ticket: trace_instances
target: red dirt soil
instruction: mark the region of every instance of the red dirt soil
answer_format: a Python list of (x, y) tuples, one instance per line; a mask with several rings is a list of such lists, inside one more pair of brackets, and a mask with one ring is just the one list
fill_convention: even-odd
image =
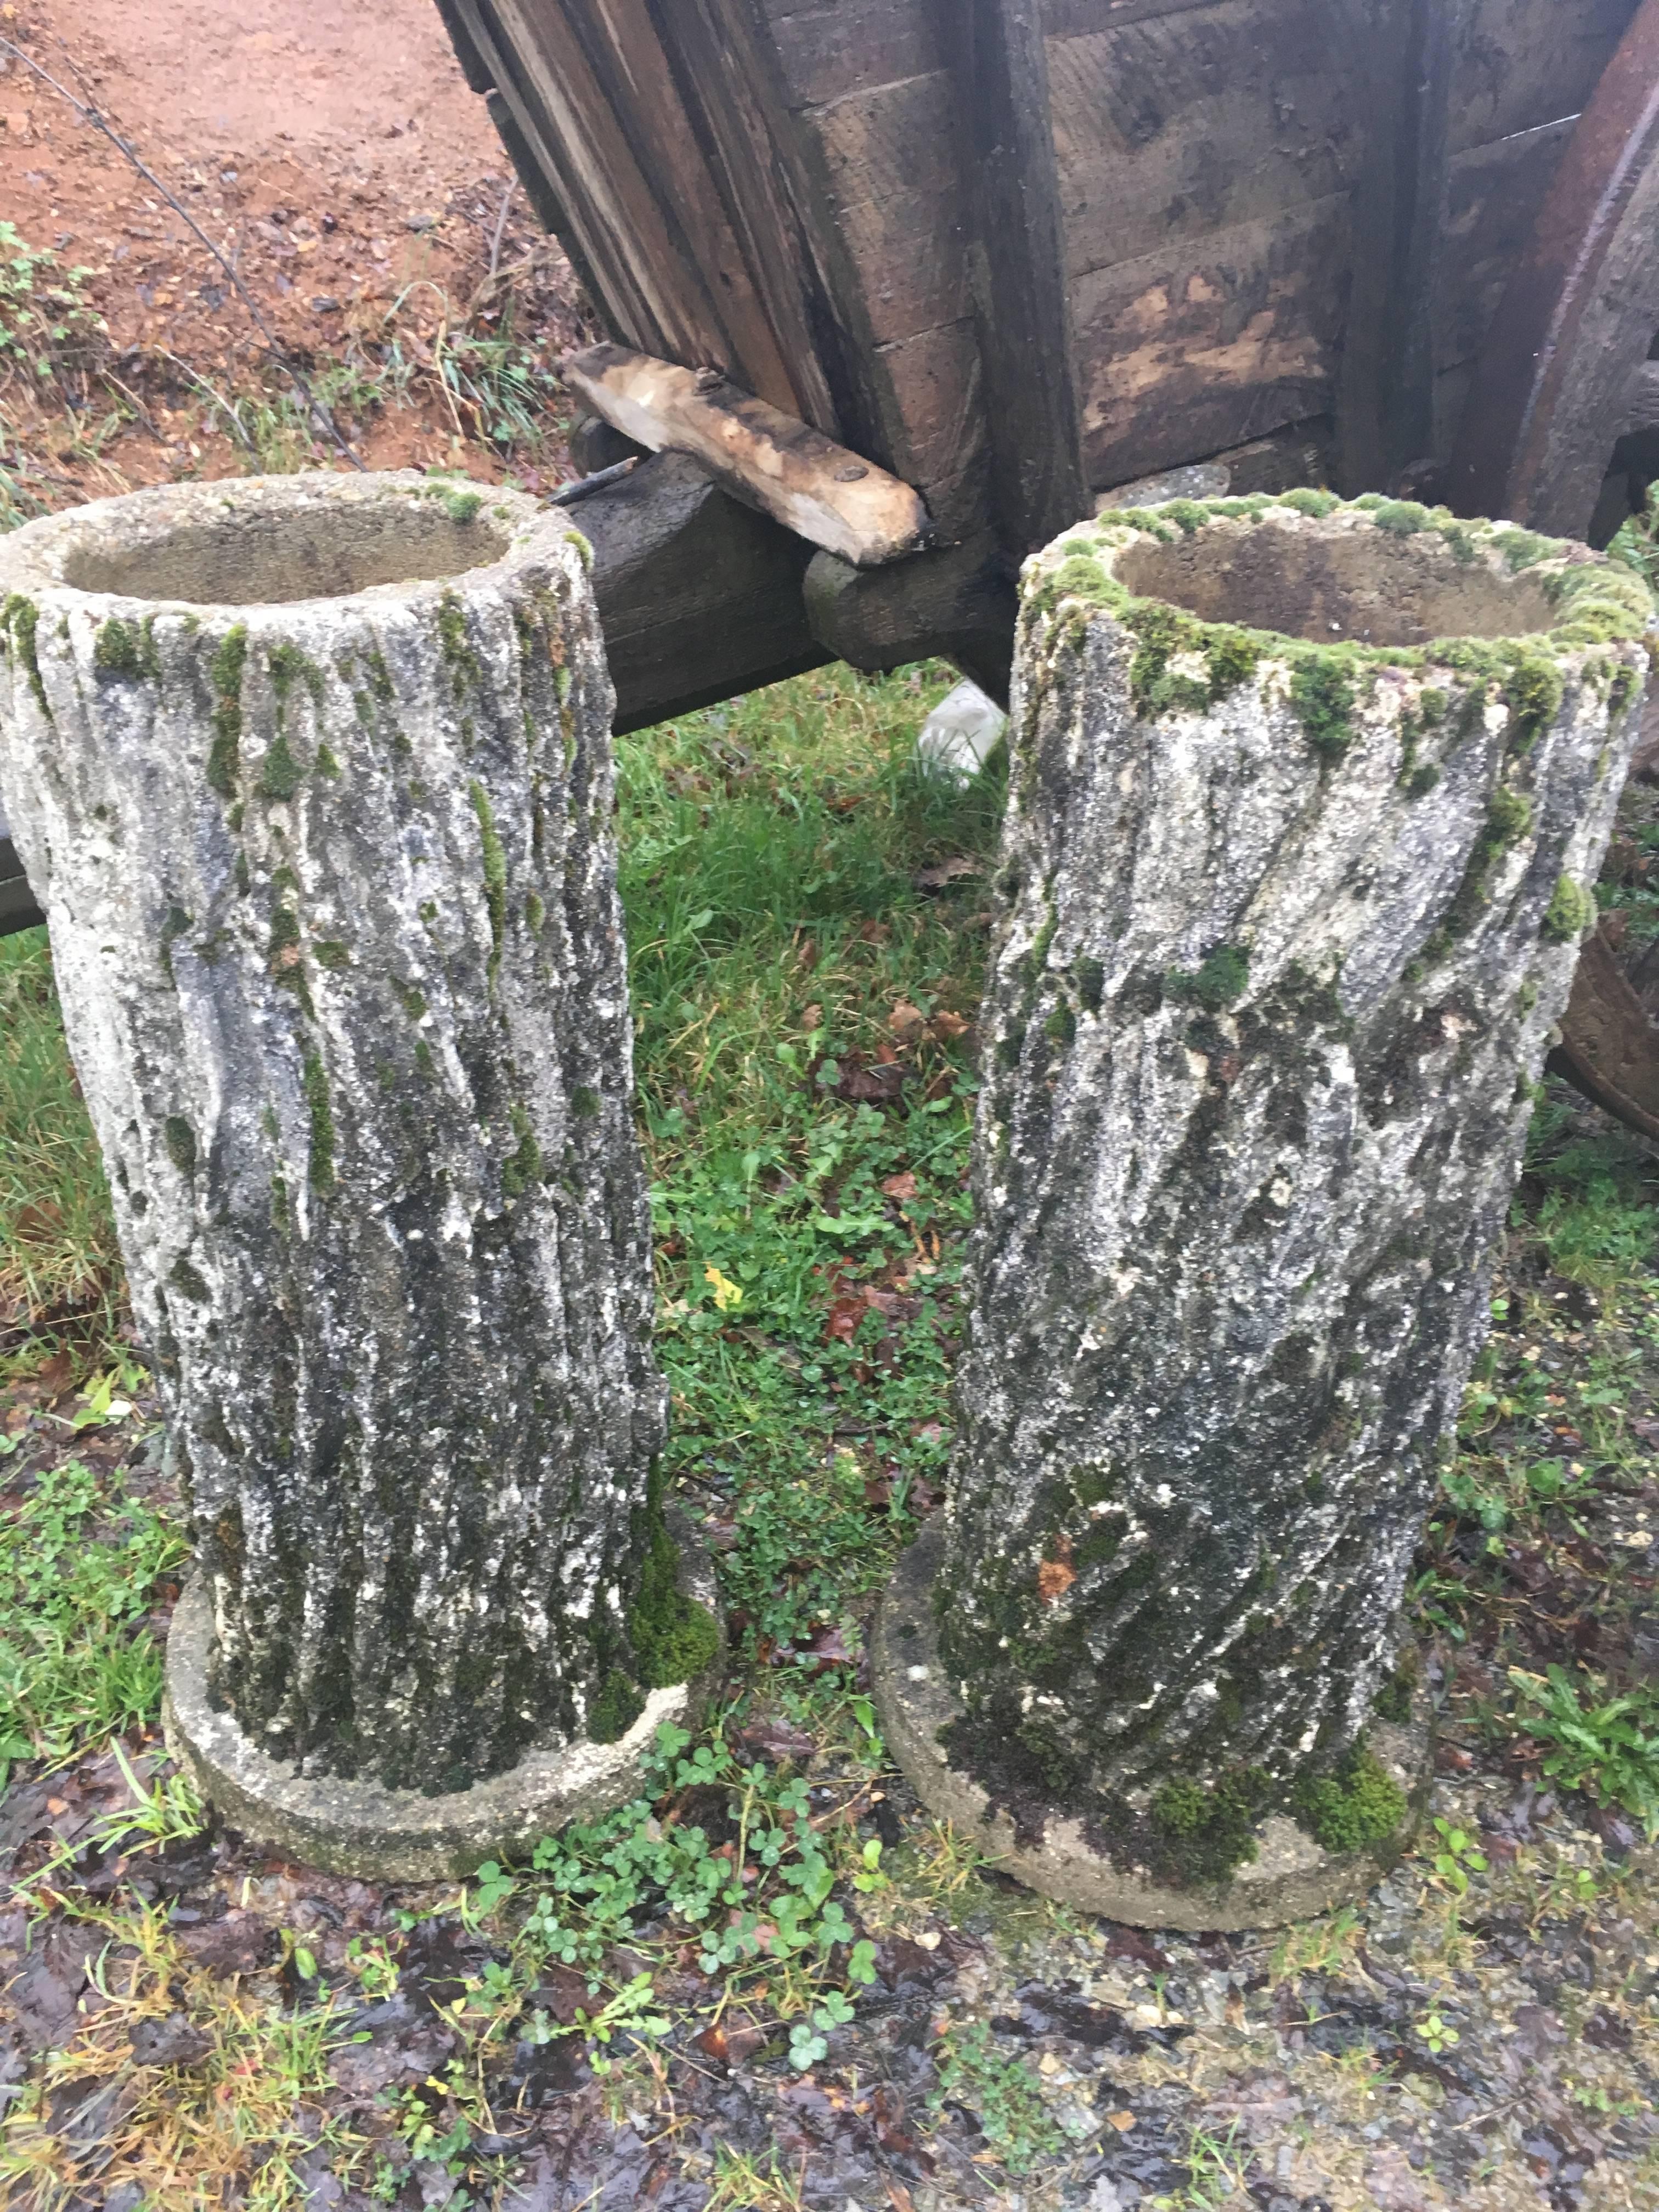
[[(388, 311), (415, 365), (435, 330), (460, 322), (492, 264), (512, 271), (520, 323), (555, 356), (580, 335), (574, 288), (563, 258), (542, 236), (517, 189), (496, 235), (512, 171), (480, 100), (467, 88), (432, 0), (29, 0), (0, 7), (0, 29), (133, 145), (234, 265), (283, 346), (305, 364), (386, 337)], [(24, 65), (0, 53), (0, 210), (27, 241), (93, 271), (88, 288), (109, 326), (113, 373), (148, 403), (148, 416), (107, 450), (103, 471), (58, 456), (19, 417), (20, 393), (3, 392), (18, 441), (46, 468), (63, 466), (79, 496), (170, 475), (216, 475), (248, 465), (245, 454), (208, 428), (215, 407), (181, 366), (222, 391), (245, 382), (266, 350), (254, 321), (210, 252), (120, 153)], [(437, 387), (353, 428), (372, 466), (419, 463), (494, 472)]]

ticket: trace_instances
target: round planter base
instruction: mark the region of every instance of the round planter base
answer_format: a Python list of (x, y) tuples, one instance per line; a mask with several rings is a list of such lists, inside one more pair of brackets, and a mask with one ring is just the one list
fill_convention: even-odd
[[(167, 1640), (163, 1724), (170, 1753), (225, 1820), (254, 1841), (284, 1856), (327, 1872), (380, 1881), (421, 1882), (464, 1877), (488, 1859), (520, 1853), (573, 1820), (599, 1817), (640, 1792), (656, 1729), (665, 1723), (694, 1729), (720, 1678), (724, 1652), (694, 1681), (649, 1692), (644, 1712), (623, 1737), (603, 1746), (585, 1739), (528, 1755), (510, 1769), (459, 1791), (431, 1796), (338, 1777), (307, 1778), (258, 1749), (230, 1714), (210, 1705), (206, 1685), (213, 1620), (204, 1588), (192, 1581), (179, 1601)], [(680, 1589), (722, 1621), (712, 1563), (683, 1516), (670, 1510), (669, 1524), (680, 1548)]]
[(1425, 1809), (1431, 1772), (1431, 1734), (1425, 1698), (1407, 1724), (1375, 1723), (1367, 1741), (1381, 1764), (1406, 1792), (1411, 1807), (1402, 1826), (1383, 1843), (1365, 1850), (1333, 1855), (1285, 1814), (1269, 1814), (1255, 1828), (1257, 1856), (1224, 1883), (1180, 1888), (1115, 1862), (1088, 1838), (1083, 1822), (1071, 1816), (1050, 1818), (1039, 1843), (1021, 1844), (1008, 1814), (994, 1809), (985, 1787), (951, 1760), (939, 1735), (964, 1713), (941, 1663), (931, 1595), (943, 1559), (944, 1531), (936, 1522), (903, 1554), (879, 1607), (872, 1653), (872, 1688), (889, 1747), (926, 1807), (996, 1856), (998, 1869), (1059, 1902), (1130, 1924), (1190, 1930), (1233, 1931), (1290, 1923), (1340, 1906), (1364, 1894), (1405, 1852)]

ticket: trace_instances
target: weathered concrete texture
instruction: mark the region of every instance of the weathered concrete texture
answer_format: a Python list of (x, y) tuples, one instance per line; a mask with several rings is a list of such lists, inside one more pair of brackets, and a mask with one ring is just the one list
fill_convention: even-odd
[[(488, 1859), (528, 1853), (537, 1841), (576, 1820), (592, 1820), (641, 1793), (656, 1730), (665, 1723), (695, 1729), (718, 1681), (719, 1654), (694, 1681), (652, 1690), (639, 1717), (617, 1741), (599, 1745), (585, 1739), (530, 1753), (507, 1771), (467, 1789), (434, 1796), (332, 1776), (307, 1777), (261, 1750), (208, 1692), (214, 1618), (207, 1589), (199, 1578), (189, 1583), (175, 1611), (167, 1644), (164, 1726), (169, 1750), (226, 1820), (246, 1837), (299, 1863), (376, 1881), (425, 1881), (466, 1876)], [(718, 1595), (712, 1561), (672, 1508), (668, 1516), (683, 1595), (718, 1618)]]
[(30, 876), (46, 906), (70, 1045), (106, 1158), (137, 1316), (160, 1374), (215, 1624), (210, 1687), (261, 1749), (306, 1776), (362, 1776), (389, 1789), (450, 1791), (581, 1735), (623, 1735), (653, 1687), (706, 1659), (712, 1624), (679, 1611), (647, 1473), (664, 1433), (665, 1390), (650, 1357), (649, 1221), (631, 1106), (631, 1040), (612, 829), (611, 695), (580, 538), (527, 497), (418, 477), (312, 476), (149, 491), (27, 526), (0, 547), (8, 654), (0, 667), (0, 784)]
[(1085, 1810), (1057, 1811), (1035, 1823), (1012, 1811), (981, 1776), (996, 1765), (975, 1753), (983, 1748), (941, 1656), (933, 1597), (944, 1557), (944, 1530), (936, 1519), (903, 1556), (880, 1605), (871, 1652), (872, 1682), (885, 1741), (929, 1810), (994, 1851), (1000, 1869), (1060, 1902), (1132, 1925), (1225, 1931), (1274, 1925), (1328, 1911), (1364, 1895), (1405, 1850), (1425, 1808), (1432, 1776), (1428, 1698), (1419, 1691), (1407, 1722), (1375, 1723), (1370, 1749), (1406, 1805), (1405, 1815), (1387, 1836), (1358, 1850), (1329, 1851), (1283, 1809), (1252, 1822), (1246, 1857), (1219, 1880), (1159, 1880), (1121, 1844), (1115, 1851)]
[(976, 1139), (975, 1281), (939, 1604), (945, 1661), (968, 1714), (952, 1746), (1027, 1829), (1066, 1809), (1154, 1872), (1224, 1857), (1223, 1830), (1327, 1784), (1315, 1832), (1386, 1829), (1391, 1802), (1362, 1755), (1375, 1699), (1395, 1663), (1397, 1608), (1446, 1436), (1485, 1325), (1491, 1251), (1517, 1172), (1534, 1083), (1566, 991), (1638, 715), (1650, 601), (1636, 578), (1585, 551), (1403, 505), (1300, 494), (1103, 517), (1029, 563), (1018, 650), (1012, 775)]

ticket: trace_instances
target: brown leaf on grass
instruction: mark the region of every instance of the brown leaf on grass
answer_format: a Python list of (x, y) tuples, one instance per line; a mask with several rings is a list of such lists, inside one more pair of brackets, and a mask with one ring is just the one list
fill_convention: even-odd
[(804, 1652), (797, 1650), (797, 1661), (805, 1659), (817, 1671), (855, 1664), (855, 1655), (848, 1648), (841, 1626), (833, 1623), (818, 1627)]
[(789, 1759), (801, 1761), (811, 1758), (816, 1748), (812, 1737), (784, 1717), (766, 1716), (739, 1730), (735, 1740), (752, 1756), (778, 1760)]
[(904, 1201), (915, 1199), (918, 1194), (917, 1179), (912, 1171), (906, 1170), (884, 1179), (880, 1187), (884, 1194), (896, 1200)]
[(887, 1103), (897, 1098), (912, 1072), (895, 1063), (860, 1068), (850, 1057), (841, 1060), (839, 1079), (836, 1086), (836, 1095), (852, 1103)]
[(29, 1393), (36, 1403), (44, 1406), (53, 1404), (72, 1388), (74, 1381), (74, 1361), (68, 1352), (58, 1352), (50, 1358), (22, 1382), (21, 1389)]
[(972, 1025), (969, 1018), (955, 1012), (941, 1009), (934, 1014), (930, 1025), (933, 1036), (941, 1042), (955, 1042), (964, 1036)]
[(53, 1200), (43, 1200), (27, 1203), (21, 1208), (13, 1219), (13, 1233), (18, 1243), (54, 1241), (64, 1232), (64, 1218), (61, 1207)]
[(889, 1025), (891, 1031), (902, 1042), (908, 1043), (919, 1037), (927, 1026), (927, 1018), (920, 1008), (906, 999), (902, 998), (895, 1003), (890, 1016)]
[(965, 855), (955, 855), (918, 870), (911, 878), (915, 888), (925, 890), (939, 890), (959, 879), (979, 876), (984, 872), (985, 863), (981, 860)]
[(179, 1929), (175, 1938), (180, 1948), (209, 1973), (222, 1977), (253, 1973), (266, 1965), (279, 1945), (276, 1932), (256, 1913), (233, 1909), (216, 1922)]

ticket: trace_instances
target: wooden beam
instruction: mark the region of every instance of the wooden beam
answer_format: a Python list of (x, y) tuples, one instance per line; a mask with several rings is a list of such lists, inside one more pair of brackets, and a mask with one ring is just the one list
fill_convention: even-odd
[(801, 588), (813, 548), (775, 522), (728, 498), (697, 463), (682, 454), (653, 454), (568, 506), (569, 526), (586, 537), (593, 550), (592, 580), (617, 703), (614, 726), (620, 732), (650, 725), (820, 665), (830, 657), (810, 629)]
[(1391, 0), (1379, 11), (1350, 9), (1351, 65), (1370, 131), (1354, 192), (1351, 253), (1352, 268), (1338, 396), (1337, 483), (1346, 495), (1395, 488), (1413, 465), (1426, 462), (1433, 449), (1434, 374), (1432, 329), (1436, 270), (1444, 245), (1452, 47), (1468, 0)]
[(919, 550), (931, 541), (932, 527), (925, 504), (913, 489), (798, 420), (746, 392), (714, 371), (696, 372), (613, 345), (600, 345), (572, 356), (561, 365), (565, 382), (597, 413), (626, 436), (653, 451), (670, 449), (696, 457), (732, 495), (769, 514), (800, 537), (859, 567), (874, 566)]
[(995, 535), (988, 529), (957, 544), (877, 569), (857, 570), (828, 552), (817, 553), (806, 572), (804, 589), (806, 615), (814, 636), (832, 657), (864, 670), (881, 672), (935, 655), (951, 659), (1004, 707), (1007, 701), (1018, 607), (1016, 589)]
[(970, 271), (992, 448), (992, 486), (998, 529), (1006, 554), (1017, 562), (1090, 511), (1084, 463), (1041, 0), (943, 0), (950, 17), (944, 44), (953, 58), (963, 116), (963, 166), (973, 206)]

